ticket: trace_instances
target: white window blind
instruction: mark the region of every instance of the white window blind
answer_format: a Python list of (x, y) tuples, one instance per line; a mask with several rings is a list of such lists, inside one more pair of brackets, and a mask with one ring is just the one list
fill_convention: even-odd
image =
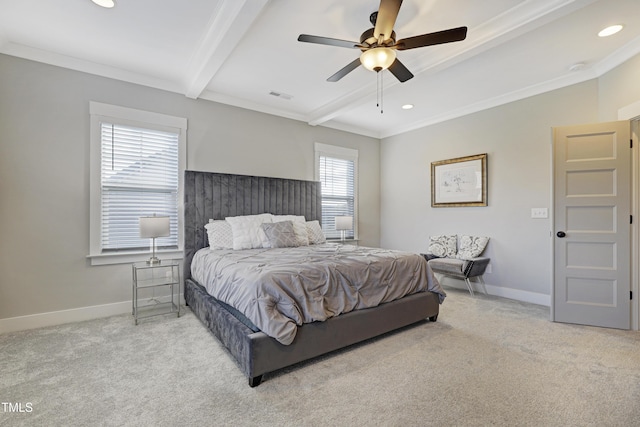
[(125, 250), (149, 249), (149, 239), (139, 237), (139, 217), (144, 216), (170, 216), (170, 236), (156, 239), (157, 249), (178, 248), (179, 142), (179, 134), (177, 133), (106, 122), (102, 122), (100, 127), (101, 137), (101, 232), (100, 237), (102, 252)]
[(318, 180), (322, 183), (322, 227), (327, 238), (341, 238), (341, 232), (335, 229), (335, 216), (352, 216), (354, 220), (354, 229), (346, 231), (346, 238), (355, 238), (357, 222), (356, 197), (357, 169), (357, 154), (341, 155), (340, 151), (333, 153), (327, 153), (328, 146), (316, 144), (322, 146), (323, 151), (317, 151)]

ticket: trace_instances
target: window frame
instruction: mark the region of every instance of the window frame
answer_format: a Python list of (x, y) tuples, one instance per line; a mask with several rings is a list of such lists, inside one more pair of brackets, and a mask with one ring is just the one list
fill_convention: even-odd
[(187, 127), (187, 119), (153, 112), (90, 101), (89, 105), (90, 119), (90, 204), (89, 208), (90, 220), (89, 258), (92, 265), (102, 265), (137, 262), (148, 259), (150, 250), (125, 250), (114, 252), (102, 252), (101, 243), (101, 123), (105, 122), (151, 129), (167, 128), (178, 133), (178, 238), (178, 248), (155, 251), (161, 258), (182, 259), (184, 246), (183, 229), (184, 212), (183, 205), (183, 184), (187, 153), (186, 143)]
[[(357, 149), (353, 149), (349, 148), (316, 142), (314, 145), (315, 158), (314, 162), (315, 174), (315, 180), (320, 182), (320, 157), (325, 156), (350, 161), (352, 161), (354, 165), (354, 180), (353, 184), (354, 188), (353, 225), (353, 240), (359, 240), (358, 199), (358, 183), (359, 179), (358, 160), (359, 153)], [(335, 238), (328, 238), (328, 240), (340, 240)]]

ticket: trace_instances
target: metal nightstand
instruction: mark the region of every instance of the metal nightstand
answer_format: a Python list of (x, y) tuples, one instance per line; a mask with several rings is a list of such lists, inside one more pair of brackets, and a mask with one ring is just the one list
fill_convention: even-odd
[[(139, 319), (173, 313), (180, 317), (180, 268), (181, 262), (178, 260), (163, 260), (157, 264), (149, 264), (146, 262), (137, 262), (132, 264), (133, 286), (132, 308), (135, 324), (137, 325)], [(142, 289), (156, 288), (158, 287), (169, 287), (171, 295), (170, 301), (139, 307), (138, 291)]]

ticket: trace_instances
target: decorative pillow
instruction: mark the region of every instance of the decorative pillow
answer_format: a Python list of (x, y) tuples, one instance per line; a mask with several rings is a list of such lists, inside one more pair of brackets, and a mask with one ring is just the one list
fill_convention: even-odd
[(488, 243), (489, 239), (488, 237), (477, 237), (465, 235), (461, 235), (460, 238), (460, 243), (457, 255), (457, 258), (467, 260), (473, 258), (479, 257), (482, 253)]
[(457, 248), (457, 235), (440, 235), (436, 236), (430, 236), (430, 241), (428, 251), (428, 253), (432, 254), (438, 257), (447, 257), (452, 258), (456, 256)]
[(305, 216), (285, 215), (272, 215), (272, 219), (274, 223), (284, 221), (291, 221), (293, 225), (293, 229), (297, 239), (297, 246), (305, 246), (309, 245), (309, 238), (307, 230), (306, 221)]
[(269, 247), (269, 242), (260, 224), (272, 222), (272, 215), (265, 212), (265, 214), (231, 217), (227, 217), (226, 221), (230, 223), (232, 229), (233, 239), (233, 250)]
[(294, 230), (293, 221), (282, 221), (271, 223), (263, 223), (261, 226), (269, 242), (270, 248), (296, 247), (299, 246), (297, 237)]
[(207, 233), (210, 249), (233, 249), (233, 237), (231, 225), (226, 220), (211, 220), (205, 226)]
[(315, 221), (310, 221), (306, 222), (307, 232), (308, 232), (309, 244), (321, 244), (326, 243), (326, 237), (322, 229), (318, 220), (313, 220)]

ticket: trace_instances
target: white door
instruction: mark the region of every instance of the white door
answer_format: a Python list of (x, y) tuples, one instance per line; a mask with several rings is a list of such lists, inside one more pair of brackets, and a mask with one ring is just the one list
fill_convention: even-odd
[(631, 288), (630, 284), (631, 228), (631, 162), (630, 123), (626, 121), (554, 128), (554, 282), (552, 314), (553, 321), (625, 329), (630, 329)]

